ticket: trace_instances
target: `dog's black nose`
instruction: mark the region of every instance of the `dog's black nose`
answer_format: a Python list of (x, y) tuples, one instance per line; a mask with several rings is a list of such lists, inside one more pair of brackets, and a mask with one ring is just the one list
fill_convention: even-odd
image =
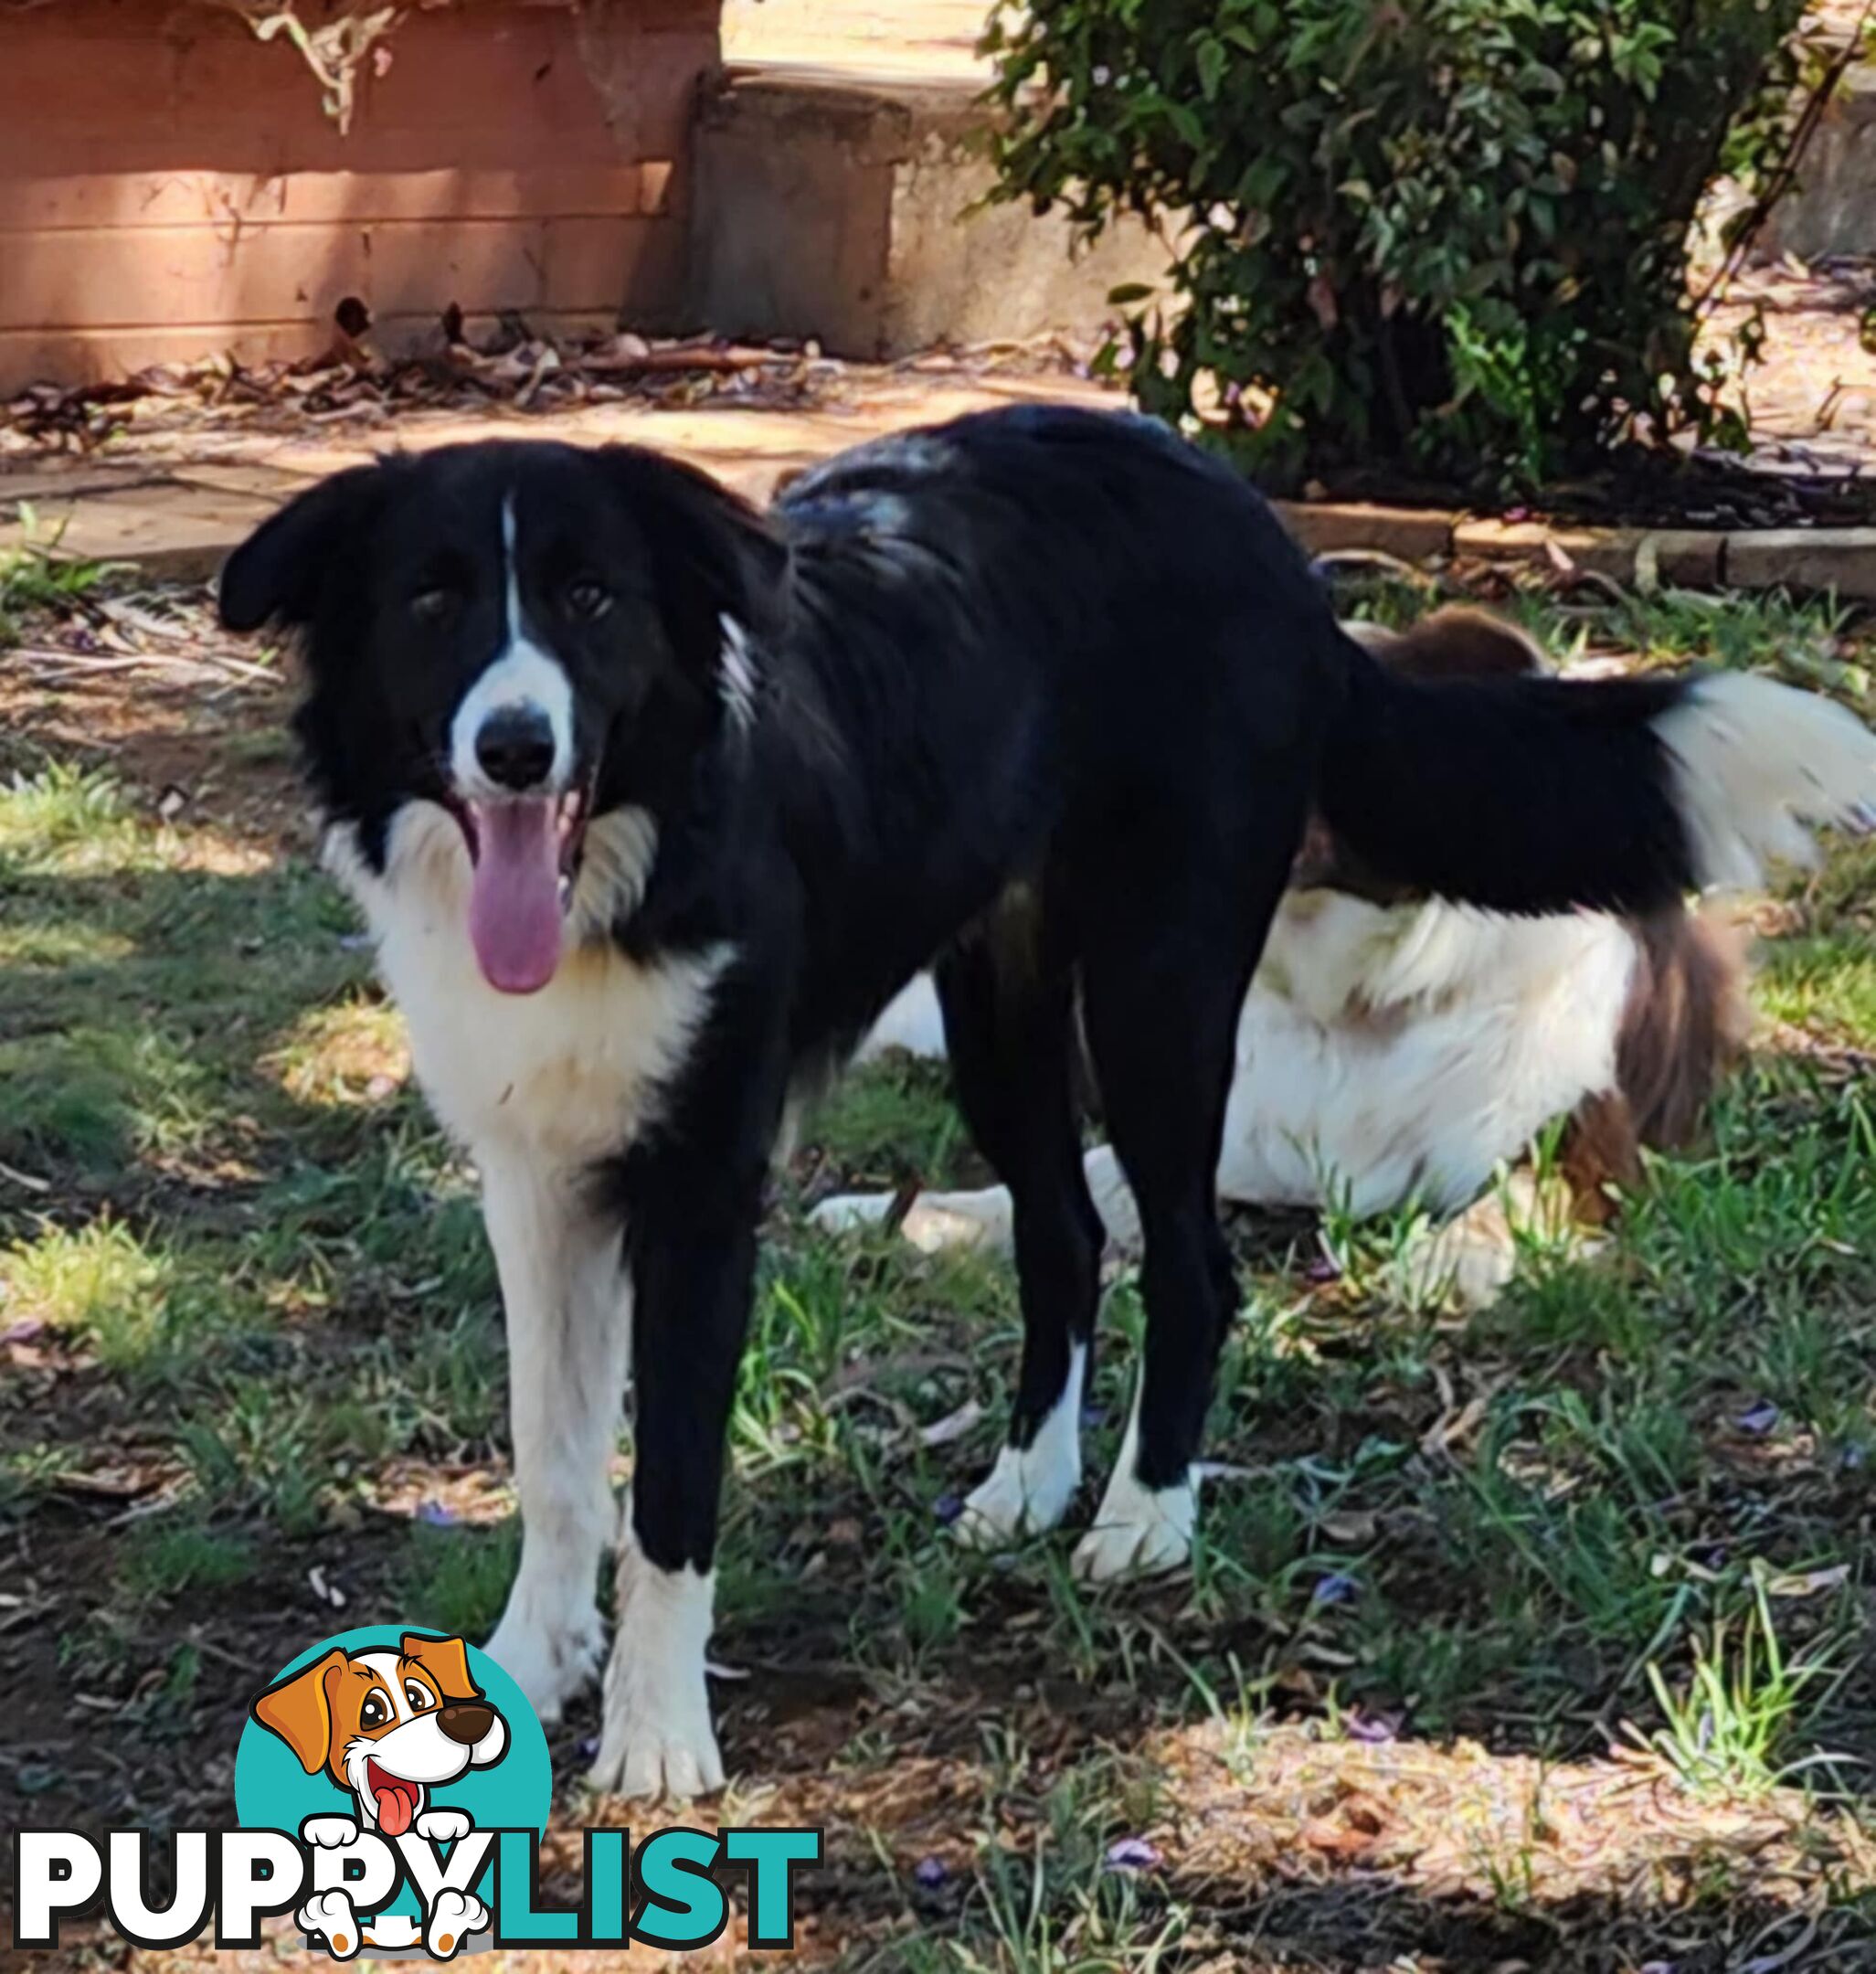
[(533, 790), (545, 780), (553, 767), (556, 751), (554, 732), (546, 712), (529, 701), (493, 711), (481, 726), (476, 738), (476, 757), (482, 770), (498, 785), (517, 791)]
[(472, 1746), (484, 1738), (493, 1727), (495, 1717), (494, 1710), (485, 1703), (453, 1702), (440, 1706), (438, 1714), (439, 1725), (447, 1737), (463, 1746)]

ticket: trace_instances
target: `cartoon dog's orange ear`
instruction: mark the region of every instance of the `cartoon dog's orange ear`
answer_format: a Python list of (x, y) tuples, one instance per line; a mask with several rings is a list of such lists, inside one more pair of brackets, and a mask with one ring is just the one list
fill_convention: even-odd
[(318, 1661), (260, 1694), (251, 1704), (252, 1718), (285, 1741), (310, 1776), (325, 1767), (331, 1750), (332, 1719), (327, 1686), (328, 1674), (347, 1663), (345, 1652), (335, 1647)]
[(427, 1637), (417, 1634), (405, 1634), (400, 1640), (401, 1656), (417, 1663), (432, 1677), (443, 1699), (460, 1701), (482, 1697), (469, 1671), (464, 1642), (460, 1637)]

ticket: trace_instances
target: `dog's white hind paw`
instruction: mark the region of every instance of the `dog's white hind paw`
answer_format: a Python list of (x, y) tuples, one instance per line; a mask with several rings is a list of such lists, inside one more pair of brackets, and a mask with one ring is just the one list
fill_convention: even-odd
[(487, 1929), (491, 1919), (486, 1905), (473, 1896), (447, 1887), (439, 1892), (428, 1917), (424, 1938), (425, 1948), (433, 1958), (446, 1959), (458, 1953), (472, 1936)]
[(433, 1843), (448, 1843), (457, 1841), (469, 1833), (472, 1827), (472, 1819), (460, 1810), (436, 1809), (425, 1811), (415, 1820), (415, 1830), (419, 1836)]
[(1197, 1490), (1191, 1478), (1162, 1489), (1146, 1489), (1129, 1472), (1117, 1469), (1095, 1521), (1075, 1552), (1072, 1567), (1078, 1580), (1098, 1584), (1128, 1576), (1151, 1575), (1178, 1567), (1189, 1560), (1196, 1521)]
[(483, 1649), (518, 1683), (543, 1726), (557, 1723), (566, 1703), (583, 1691), (598, 1673), (605, 1650), (603, 1626), (597, 1608), (589, 1607), (555, 1625), (540, 1621), (520, 1596), (518, 1585), (506, 1611)]
[(808, 1215), (810, 1224), (821, 1231), (837, 1234), (881, 1225), (890, 1213), (896, 1196), (892, 1193), (867, 1194), (846, 1194), (831, 1197), (818, 1204)]
[(342, 1890), (334, 1889), (315, 1895), (300, 1908), (295, 1918), (303, 1935), (323, 1942), (333, 1958), (346, 1960), (356, 1955), (362, 1943), (361, 1929), (349, 1895)]
[(306, 1818), (300, 1826), (302, 1841), (319, 1848), (343, 1848), (357, 1841), (360, 1828), (355, 1820), (342, 1815), (320, 1815)]

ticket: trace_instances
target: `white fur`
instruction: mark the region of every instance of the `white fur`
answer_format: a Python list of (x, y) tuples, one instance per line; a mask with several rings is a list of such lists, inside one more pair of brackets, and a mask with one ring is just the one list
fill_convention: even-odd
[(1058, 1525), (1081, 1480), (1080, 1423), (1087, 1355), (1086, 1344), (1073, 1342), (1065, 1388), (1026, 1449), (1004, 1445), (990, 1475), (969, 1497), (953, 1534), (969, 1547), (996, 1548), (1022, 1535), (1044, 1533)]
[(588, 1211), (579, 1173), (535, 1161), (525, 1147), (502, 1147), (482, 1156), (484, 1216), (498, 1266), (508, 1321), (512, 1447), (523, 1527), (523, 1555), (501, 1621), (485, 1649), (522, 1687), (541, 1718), (550, 1722), (599, 1670), (605, 1640), (593, 1594), (602, 1554), (615, 1532), (615, 1512), (609, 1473), (628, 1374), (631, 1301), (619, 1223)]
[(737, 621), (725, 613), (718, 618), (722, 640), (719, 686), (731, 723), (741, 732), (749, 731), (756, 720), (758, 682), (752, 648), (746, 630)]
[[(1544, 1124), (1615, 1083), (1616, 1038), (1637, 956), (1633, 937), (1618, 921), (1589, 913), (1513, 919), (1443, 903), (1386, 908), (1329, 892), (1293, 894), (1283, 902), (1240, 1018), (1219, 1177), (1221, 1196), (1250, 1205), (1338, 1205), (1369, 1215), (1416, 1198), (1431, 1210), (1452, 1210), (1469, 1203), (1500, 1162), (1517, 1158)], [(918, 1245), (1008, 1247), (1012, 1231), (1008, 1194), (995, 1189), (919, 1196), (904, 1228)], [(1091, 1192), (1112, 1242), (1129, 1250), (1139, 1246), (1138, 1215), (1113, 1151), (1102, 1146), (1084, 1160)], [(896, 1001), (865, 1047), (942, 1045), (927, 982)], [(831, 1199), (815, 1211), (816, 1223), (832, 1228), (878, 1223), (891, 1201), (882, 1195)]]
[[(515, 1470), (524, 1526), (523, 1559), (503, 1620), (488, 1648), (549, 1720), (596, 1667), (603, 1639), (592, 1596), (600, 1554), (614, 1527), (607, 1474), (626, 1375), (630, 1332), (620, 1224), (590, 1210), (581, 1181), (593, 1160), (620, 1152), (657, 1116), (660, 1092), (682, 1067), (728, 954), (722, 950), (641, 966), (603, 936), (571, 939), (551, 981), (530, 996), (505, 995), (485, 982), (467, 936), (470, 862), (460, 827), (440, 806), (413, 801), (393, 820), (382, 876), (367, 868), (348, 829), (332, 833), (327, 859), (363, 907), (376, 939), (380, 970), (407, 1022), (416, 1071), (441, 1123), (477, 1158), (508, 1319)], [(610, 923), (623, 873), (641, 887), (656, 846), (650, 822), (628, 811), (595, 822), (572, 911)]]
[(1876, 805), (1876, 738), (1843, 707), (1822, 696), (1750, 674), (1727, 672), (1693, 684), (1680, 703), (1654, 721), (1654, 730), (1674, 763), (1675, 802), (1691, 839), (1698, 879), (1706, 887), (1752, 887), (1761, 881), (1765, 863), (1775, 858), (1807, 867), (1816, 860), (1816, 847), (1806, 824), (1828, 826), (1866, 822)]
[(1134, 1404), (1117, 1461), (1093, 1523), (1075, 1551), (1071, 1567), (1078, 1579), (1097, 1584), (1125, 1576), (1154, 1574), (1176, 1567), (1189, 1560), (1197, 1511), (1197, 1478), (1192, 1471), (1178, 1483), (1156, 1490), (1143, 1485), (1136, 1474), (1142, 1381), (1136, 1387)]
[(726, 1776), (713, 1729), (705, 1682), (705, 1652), (713, 1623), (715, 1576), (688, 1566), (670, 1572), (650, 1563), (631, 1534), (629, 1503), (621, 1530), (617, 1575), (617, 1638), (607, 1672), (601, 1747), (589, 1777), (595, 1788), (630, 1797), (690, 1799), (722, 1787)]
[[(655, 1113), (658, 1093), (682, 1065), (728, 954), (719, 950), (641, 966), (606, 939), (570, 940), (554, 977), (537, 993), (505, 995), (484, 980), (467, 933), (472, 866), (461, 829), (440, 805), (413, 801), (393, 818), (383, 876), (366, 866), (348, 827), (329, 835), (327, 862), (361, 904), (376, 938), (379, 970), (406, 1019), (416, 1072), (442, 1124), (471, 1150), (503, 1143), (559, 1170), (570, 1169), (621, 1149)], [(616, 827), (620, 859), (641, 857), (649, 827), (622, 819)]]
[(547, 785), (563, 791), (570, 781), (574, 758), (574, 706), (571, 684), (560, 663), (527, 635), (519, 594), (514, 498), (511, 494), (503, 504), (503, 525), (506, 578), (506, 647), (475, 681), (457, 710), (450, 727), (450, 768), (458, 790), (466, 800), (507, 798), (513, 791), (489, 780), (476, 755), (476, 738), (488, 718), (498, 711), (531, 703), (546, 716), (555, 740), (555, 758)]

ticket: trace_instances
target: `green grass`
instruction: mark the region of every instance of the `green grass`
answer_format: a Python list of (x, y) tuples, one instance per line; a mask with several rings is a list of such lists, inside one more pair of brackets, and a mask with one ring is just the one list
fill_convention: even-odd
[[(986, 1558), (950, 1543), (939, 1511), (991, 1463), (1016, 1368), (1020, 1319), (1006, 1265), (813, 1232), (805, 1209), (834, 1186), (972, 1183), (980, 1175), (938, 1071), (891, 1059), (854, 1076), (812, 1117), (768, 1225), (730, 1434), (714, 1654), (751, 1677), (716, 1686), (728, 1746), (767, 1813), (827, 1821), (837, 1866), (811, 1889), (851, 1968), (1082, 1973), (1231, 1965), (1384, 1966), (1437, 1951), (1471, 1964), (1644, 1965), (1669, 1935), (1715, 1945), (1760, 1896), (1760, 1869), (1721, 1815), (1788, 1783), (1856, 1791), (1876, 1753), (1867, 1530), (1876, 1508), (1875, 849), (1860, 845), (1787, 892), (1758, 992), (1788, 1050), (1756, 1057), (1691, 1153), (1658, 1162), (1603, 1267), (1540, 1255), (1497, 1309), (1468, 1321), (1401, 1301), (1389, 1272), (1415, 1217), (1326, 1221), (1339, 1279), (1314, 1277), (1318, 1231), (1298, 1219), (1239, 1219), (1242, 1311), (1222, 1360), (1199, 1549), (1187, 1576), (1097, 1593), (1070, 1577), (1072, 1530)], [(132, 1820), (211, 1820), (217, 1806), (177, 1778), (178, 1733), (225, 1753), (240, 1707), (220, 1651), (264, 1674), (328, 1628), (387, 1620), (487, 1634), (514, 1570), (500, 1314), (470, 1171), (429, 1123), (342, 903), (316, 872), (208, 801), (165, 823), (130, 746), (104, 770), (38, 739), (30, 716), (13, 734), (37, 765), (0, 788), (0, 1537), (49, 1608), (5, 1637), (39, 1687), (69, 1685), (97, 1701), (23, 1771), (48, 1821), (111, 1801)], [(1599, 1762), (1621, 1730), (1716, 1832), (1629, 1902), (1557, 1890), (1542, 1817), (1484, 1854), (1460, 1894), (1296, 1841), (1216, 1880), (1191, 1863), (1195, 1832), (1384, 1787), (1342, 1779), (1378, 1722), (1408, 1758)], [(1514, 599), (1554, 650), (1632, 637), (1653, 653), (1765, 664), (1856, 692), (1860, 648), (1824, 605), (1711, 607), (1669, 596), (1583, 605)], [(1139, 1285), (1120, 1270), (1104, 1305), (1078, 1525), (1116, 1454), (1138, 1357)], [(1797, 1877), (1828, 1940), (1852, 1937), (1869, 1886), (1849, 1847), (1860, 1800), (1806, 1822)], [(205, 760), (283, 780), (271, 687), (198, 716)], [(1196, 1778), (1217, 1773), (1259, 1806), (1179, 1822)], [(1199, 1769), (1170, 1769), (1164, 1737), (1210, 1737)], [(596, 1719), (577, 1708), (556, 1743), (567, 1773)], [(1150, 1833), (1163, 1866), (1114, 1865), (1112, 1845)], [(1442, 1822), (1403, 1788), (1387, 1813)], [(1307, 1739), (1311, 1780), (1282, 1780)]]

